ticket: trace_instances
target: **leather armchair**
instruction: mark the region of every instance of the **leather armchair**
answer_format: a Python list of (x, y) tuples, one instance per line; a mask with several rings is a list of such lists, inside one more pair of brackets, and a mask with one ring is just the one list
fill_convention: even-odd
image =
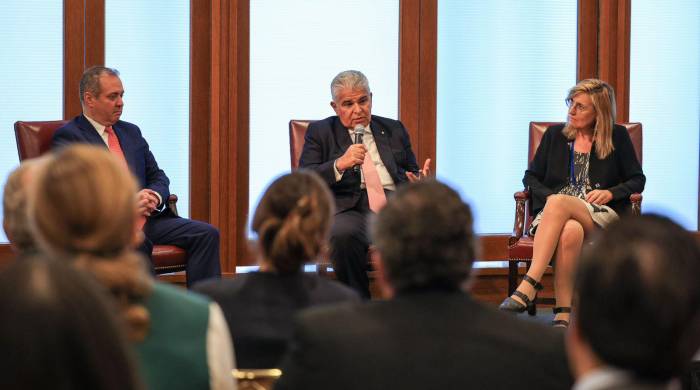
[[(518, 263), (525, 262), (527, 268), (532, 258), (534, 239), (527, 234), (534, 218), (528, 188), (514, 193), (514, 197), (516, 205), (513, 232), (508, 241), (508, 258), (509, 264), (508, 287), (508, 296), (512, 295), (517, 287), (518, 279)], [(529, 130), (528, 165), (531, 163), (547, 128), (561, 122), (530, 122)], [(642, 163), (642, 123), (621, 123), (628, 131), (639, 162)], [(641, 210), (642, 194), (635, 193), (630, 196), (633, 214), (640, 214)], [(537, 302), (553, 304), (553, 299), (543, 298), (538, 298)], [(528, 314), (534, 315), (536, 308), (533, 304), (533, 311)]]
[[(17, 121), (14, 125), (15, 134), (19, 157), (20, 161), (33, 158), (38, 157), (50, 150), (52, 137), (56, 130), (66, 124), (69, 121), (63, 120), (55, 121)], [(186, 267), (186, 254), (183, 249), (172, 245), (154, 245), (152, 256), (155, 270), (157, 274), (173, 272), (184, 271)], [(177, 215), (177, 209), (176, 205), (178, 197), (172, 193), (167, 201), (171, 211)]]
[(291, 169), (294, 170), (298, 169), (299, 161), (303, 148), (305, 140), (305, 135), (309, 125), (314, 120), (290, 120), (289, 125), (290, 149)]

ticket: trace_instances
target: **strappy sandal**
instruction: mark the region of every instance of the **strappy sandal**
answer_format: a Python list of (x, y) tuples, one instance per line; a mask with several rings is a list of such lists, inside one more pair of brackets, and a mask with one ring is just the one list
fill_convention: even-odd
[(513, 295), (518, 297), (525, 303), (524, 305), (519, 302), (511, 297), (507, 297), (501, 304), (499, 307), (500, 310), (511, 312), (520, 313), (530, 309), (534, 305), (533, 301), (537, 295), (537, 292), (542, 290), (543, 286), (537, 281), (528, 275), (524, 275), (522, 280), (526, 281), (534, 287), (536, 291), (535, 296), (532, 300), (523, 293), (517, 290), (513, 292)]
[[(554, 320), (553, 319), (552, 324), (553, 327), (557, 327), (568, 328), (569, 324), (569, 320)], [(552, 311), (555, 315), (561, 313), (571, 313), (571, 307), (554, 307)]]

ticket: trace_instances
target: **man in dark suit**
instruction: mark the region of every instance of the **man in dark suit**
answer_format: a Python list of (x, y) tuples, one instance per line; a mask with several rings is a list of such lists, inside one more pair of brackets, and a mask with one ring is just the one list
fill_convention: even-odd
[[(367, 253), (370, 242), (366, 230), (366, 215), (381, 207), (386, 195), (405, 182), (417, 180), (420, 174), (428, 175), (430, 160), (426, 160), (423, 171), (419, 171), (407, 131), (401, 122), (371, 114), (372, 98), (367, 78), (361, 72), (350, 70), (339, 73), (331, 83), (332, 100), (330, 104), (337, 115), (310, 124), (305, 137), (305, 142), (298, 166), (316, 171), (330, 187), (336, 202), (336, 214), (331, 231), (331, 257), (337, 278), (357, 290), (364, 298), (370, 298), (369, 289)], [(378, 189), (384, 198), (375, 200), (371, 180), (378, 178)], [(355, 135), (362, 132), (361, 143)], [(376, 172), (367, 172), (367, 167)]]
[(572, 380), (567, 367), (562, 334), (536, 323), (527, 322), (476, 302), (462, 290), (469, 275), (476, 250), (476, 238), (473, 231), (471, 210), (453, 189), (432, 180), (426, 180), (400, 188), (378, 215), (370, 228), (377, 250), (374, 256), (380, 286), (388, 300), (310, 310), (300, 316), (276, 389), (517, 389), (521, 388), (560, 389), (570, 388)]
[(688, 382), (685, 388), (690, 388), (695, 373), (688, 374), (693, 356), (700, 347), (700, 247), (695, 236), (667, 218), (653, 215), (645, 215), (637, 217), (627, 217), (610, 225), (592, 247), (580, 259), (576, 274), (575, 289), (578, 293), (572, 325), (567, 335), (567, 348), (572, 368), (577, 377), (576, 390), (602, 389), (665, 389), (674, 388), (669, 382), (685, 375)]
[(217, 229), (206, 223), (178, 217), (171, 212), (167, 205), (169, 194), (169, 179), (158, 165), (137, 125), (119, 120), (122, 113), (124, 90), (117, 70), (105, 67), (97, 66), (86, 69), (80, 81), (80, 96), (83, 112), (63, 127), (57, 130), (53, 137), (52, 144), (57, 147), (74, 143), (85, 143), (103, 146), (122, 159), (137, 179), (141, 188), (138, 194), (138, 207), (143, 219), (144, 244), (140, 248), (149, 258), (154, 244), (167, 244), (179, 246), (187, 251), (187, 284), (213, 277), (220, 277), (219, 248), (219, 234)]

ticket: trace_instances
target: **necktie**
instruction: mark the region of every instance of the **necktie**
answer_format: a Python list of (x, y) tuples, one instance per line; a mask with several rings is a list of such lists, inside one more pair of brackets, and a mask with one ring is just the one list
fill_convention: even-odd
[(386, 204), (386, 196), (374, 163), (368, 153), (366, 153), (364, 161), (362, 165), (362, 170), (364, 177), (366, 190), (368, 196), (369, 206), (372, 211), (376, 213)]
[(111, 126), (107, 126), (104, 131), (108, 134), (108, 147), (111, 153), (112, 153), (116, 156), (126, 165), (126, 160), (118, 139), (112, 127)]
[[(128, 169), (128, 165), (118, 139), (112, 127), (111, 126), (107, 126), (104, 131), (108, 134), (108, 147), (111, 153), (115, 155), (122, 162), (124, 167)], [(137, 220), (137, 224), (141, 230), (146, 221), (146, 217), (140, 214)]]

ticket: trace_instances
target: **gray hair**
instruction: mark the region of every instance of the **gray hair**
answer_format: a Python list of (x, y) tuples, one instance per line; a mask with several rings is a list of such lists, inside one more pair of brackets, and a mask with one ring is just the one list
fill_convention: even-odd
[(369, 83), (367, 77), (362, 72), (355, 70), (346, 70), (335, 76), (331, 83), (331, 93), (333, 101), (335, 102), (339, 89), (363, 90), (370, 94)]
[(387, 279), (397, 292), (412, 290), (434, 289), (457, 290), (468, 277), (477, 252), (471, 209), (452, 188), (433, 179), (428, 179), (400, 187), (382, 210), (371, 221), (370, 228), (373, 241), (381, 255), (381, 260), (385, 267)]
[(93, 66), (84, 71), (79, 84), (79, 96), (81, 103), (84, 102), (84, 93), (89, 92), (97, 97), (101, 92), (99, 80), (103, 73), (104, 74), (119, 77), (119, 71), (112, 68), (101, 66)]

